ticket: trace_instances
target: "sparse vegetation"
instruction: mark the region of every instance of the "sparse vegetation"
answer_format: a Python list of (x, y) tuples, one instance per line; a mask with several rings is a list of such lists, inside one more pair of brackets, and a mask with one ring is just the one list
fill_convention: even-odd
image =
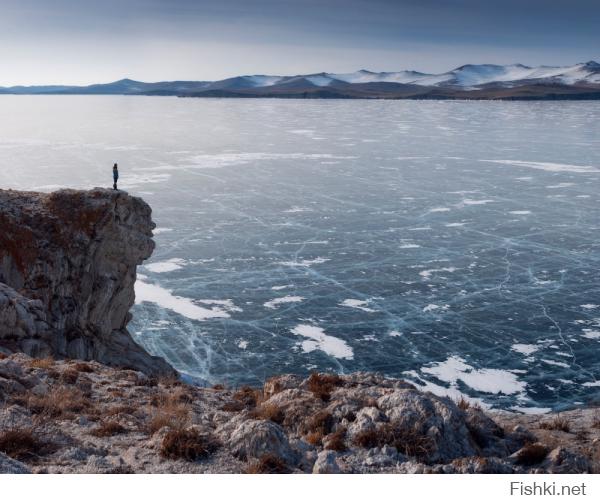
[(539, 423), (539, 428), (547, 430), (555, 430), (562, 431), (567, 433), (571, 432), (571, 427), (570, 422), (566, 419), (559, 415), (550, 421), (543, 421)]
[(345, 441), (346, 433), (346, 429), (342, 427), (335, 432), (329, 435), (327, 440), (324, 446), (325, 449), (337, 451), (342, 452), (348, 450)]
[(146, 427), (147, 431), (152, 434), (164, 427), (169, 427), (173, 429), (180, 430), (185, 429), (189, 422), (191, 414), (191, 404), (182, 400), (180, 394), (167, 394), (161, 393), (154, 395), (150, 402), (155, 407), (151, 413), (150, 419)]
[(471, 404), (462, 396), (461, 396), (460, 400), (456, 403), (458, 408), (465, 411), (469, 409), (471, 406)]
[(16, 402), (26, 407), (35, 414), (56, 418), (66, 418), (75, 413), (90, 413), (96, 411), (91, 403), (78, 388), (70, 386), (55, 386), (44, 396), (28, 393), (14, 399)]
[(70, 368), (60, 374), (60, 381), (65, 384), (74, 384), (76, 383), (79, 376), (79, 372), (76, 369)]
[(98, 437), (109, 437), (127, 432), (127, 429), (118, 422), (108, 420), (110, 421), (104, 421), (97, 427), (91, 430), (91, 434)]
[(549, 451), (549, 449), (545, 446), (540, 443), (529, 443), (524, 446), (518, 453), (516, 460), (518, 464), (528, 466), (537, 464), (542, 462), (545, 458)]
[(244, 386), (236, 391), (233, 395), (233, 399), (240, 402), (247, 408), (253, 408), (260, 404), (263, 398), (262, 391), (253, 388), (248, 386)]
[(285, 419), (285, 413), (282, 408), (275, 404), (271, 403), (264, 403), (251, 411), (250, 416), (253, 418), (269, 420), (278, 424), (282, 424)]
[(13, 428), (0, 433), (0, 452), (3, 452), (10, 457), (18, 460), (25, 461), (43, 454), (44, 453), (50, 451), (51, 444), (45, 442), (30, 428)]
[(327, 403), (330, 399), (332, 391), (343, 384), (343, 380), (339, 376), (319, 373), (312, 373), (309, 378), (307, 384), (309, 390), (318, 398)]
[(78, 362), (72, 366), (72, 370), (73, 369), (78, 372), (85, 373), (91, 373), (95, 371), (93, 367), (89, 364), (85, 362)]
[(30, 363), (28, 364), (32, 367), (42, 369), (47, 369), (53, 367), (55, 363), (54, 359), (51, 357), (47, 357), (43, 358), (38, 358), (32, 359)]
[(166, 434), (162, 441), (160, 449), (160, 453), (163, 457), (171, 459), (182, 459), (190, 461), (194, 461), (198, 459), (209, 455), (215, 451), (218, 447), (218, 443), (210, 435), (201, 433), (195, 429), (184, 429), (178, 428), (170, 431)]
[(264, 455), (258, 460), (248, 466), (246, 470), (246, 474), (279, 474), (290, 473), (291, 471), (285, 462), (279, 458), (271, 454)]
[(415, 428), (410, 428), (398, 423), (386, 423), (377, 428), (366, 429), (358, 433), (353, 440), (354, 444), (366, 448), (381, 447), (385, 445), (393, 446), (400, 452), (408, 456), (420, 459), (426, 459), (435, 447), (433, 440), (426, 435)]

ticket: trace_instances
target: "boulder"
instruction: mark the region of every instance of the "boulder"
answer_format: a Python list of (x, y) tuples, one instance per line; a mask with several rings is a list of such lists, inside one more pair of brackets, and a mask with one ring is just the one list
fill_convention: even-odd
[(241, 422), (232, 433), (227, 443), (230, 450), (235, 456), (243, 460), (258, 459), (265, 455), (272, 455), (284, 461), (288, 464), (295, 464), (297, 457), (289, 443), (287, 436), (280, 426), (270, 421), (260, 420), (248, 420)]
[(337, 462), (337, 452), (330, 450), (324, 450), (319, 453), (312, 470), (313, 474), (337, 474), (342, 472)]
[(0, 452), (0, 474), (30, 474), (31, 472), (27, 466), (19, 461), (15, 460)]
[(417, 436), (424, 436), (429, 439), (429, 449), (427, 455), (423, 458), (429, 462), (442, 462), (457, 458), (476, 455), (476, 450), (471, 442), (464, 412), (458, 408), (452, 400), (408, 388), (396, 390), (392, 393), (380, 397), (377, 402), (378, 406), (395, 425), (401, 430), (413, 433)]

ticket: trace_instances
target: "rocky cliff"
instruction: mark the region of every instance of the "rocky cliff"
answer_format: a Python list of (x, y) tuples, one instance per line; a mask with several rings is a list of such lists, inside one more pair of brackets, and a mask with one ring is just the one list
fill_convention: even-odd
[(91, 191), (63, 190), (48, 194), (0, 190), (0, 347), (6, 352), (23, 352), (33, 356), (53, 356), (98, 361), (106, 364), (137, 369), (149, 374), (173, 373), (172, 369), (164, 360), (151, 356), (133, 341), (126, 328), (131, 316), (129, 311), (134, 301), (135, 268), (153, 252), (151, 209), (144, 201), (121, 191), (96, 189)]

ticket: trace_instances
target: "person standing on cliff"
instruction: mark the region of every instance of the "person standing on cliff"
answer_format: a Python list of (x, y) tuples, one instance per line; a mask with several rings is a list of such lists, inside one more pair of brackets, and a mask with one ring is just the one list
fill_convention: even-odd
[(119, 177), (118, 166), (116, 162), (113, 166), (113, 181), (114, 179), (113, 188), (115, 190), (117, 190), (117, 182)]

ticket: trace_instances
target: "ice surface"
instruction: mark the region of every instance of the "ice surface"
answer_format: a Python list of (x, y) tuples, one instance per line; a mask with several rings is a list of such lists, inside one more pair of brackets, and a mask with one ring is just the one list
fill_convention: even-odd
[(543, 103), (254, 100), (188, 99), (139, 97), (0, 97), (0, 186), (18, 189), (111, 186), (111, 165), (117, 161), (133, 195), (141, 195), (152, 205), (157, 248), (139, 272), (131, 330), (137, 340), (187, 374), (215, 382), (259, 384), (272, 374), (369, 370), (408, 379), (424, 389), (472, 400), (486, 407), (559, 408), (597, 398), (600, 367), (597, 357), (600, 347), (600, 102)]

